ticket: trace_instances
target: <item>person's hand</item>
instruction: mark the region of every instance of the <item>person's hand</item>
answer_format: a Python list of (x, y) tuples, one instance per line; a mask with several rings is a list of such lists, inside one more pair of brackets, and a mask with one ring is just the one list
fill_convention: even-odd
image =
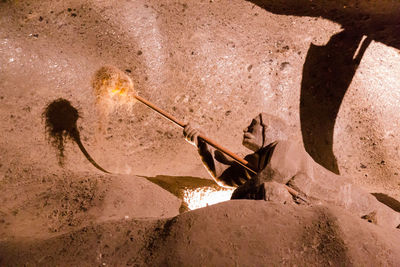
[(200, 134), (200, 132), (196, 129), (191, 126), (190, 123), (184, 127), (183, 134), (186, 140), (187, 141), (191, 144), (197, 147), (198, 147), (199, 142), (198, 137)]

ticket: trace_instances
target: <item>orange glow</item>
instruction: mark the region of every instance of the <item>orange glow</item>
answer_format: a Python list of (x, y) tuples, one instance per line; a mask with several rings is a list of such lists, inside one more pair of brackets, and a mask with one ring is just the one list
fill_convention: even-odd
[[(102, 80), (102, 91), (106, 91), (107, 92), (109, 97), (111, 98), (117, 95), (117, 96), (126, 97), (128, 94), (129, 88), (126, 88), (131, 84), (125, 84), (125, 85), (119, 80), (115, 81), (108, 79), (110, 78), (106, 78)], [(133, 90), (133, 89), (134, 88), (130, 89)]]
[[(111, 96), (118, 95), (123, 97), (127, 96), (127, 92), (128, 90), (124, 87), (120, 86), (122, 85), (118, 83), (113, 87), (111, 87), (109, 88)], [(105, 85), (105, 82), (104, 83)]]
[(219, 188), (207, 186), (203, 187), (194, 189), (186, 189), (184, 192), (184, 197), (183, 199), (187, 204), (190, 210), (192, 210), (204, 207), (222, 202), (229, 200), (234, 190), (235, 189)]
[(128, 94), (126, 94), (126, 89), (124, 88), (120, 88), (118, 87), (113, 89), (112, 88), (111, 92), (113, 95), (118, 94), (121, 96), (125, 96), (124, 97)]
[(96, 95), (97, 101), (103, 109), (105, 109), (107, 113), (111, 112), (114, 108), (121, 106), (130, 107), (135, 103), (135, 97), (134, 85), (130, 77), (116, 68), (111, 66), (103, 67), (97, 71), (93, 80), (93, 88)]

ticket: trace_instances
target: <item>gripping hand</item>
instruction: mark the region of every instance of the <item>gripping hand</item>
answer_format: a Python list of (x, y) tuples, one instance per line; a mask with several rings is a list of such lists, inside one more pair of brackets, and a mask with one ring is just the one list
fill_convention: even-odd
[(196, 129), (191, 126), (190, 123), (184, 127), (183, 134), (186, 140), (187, 141), (191, 144), (197, 147), (198, 147), (199, 142), (199, 138), (198, 137), (200, 134), (200, 132)]

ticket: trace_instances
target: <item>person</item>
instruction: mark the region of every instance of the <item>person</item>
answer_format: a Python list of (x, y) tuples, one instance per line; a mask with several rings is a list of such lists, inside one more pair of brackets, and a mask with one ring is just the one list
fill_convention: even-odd
[(189, 124), (184, 127), (183, 133), (186, 140), (197, 148), (203, 163), (217, 184), (223, 187), (236, 188), (233, 193), (231, 199), (248, 199), (263, 200), (288, 204), (298, 202), (286, 189), (285, 185), (294, 189), (307, 199), (308, 204), (332, 204), (343, 208), (360, 217), (376, 224), (391, 227), (400, 227), (400, 214), (377, 200), (374, 196), (359, 187), (355, 186), (348, 178), (338, 175), (317, 164), (305, 150), (303, 146), (293, 140), (289, 127), (281, 118), (265, 113), (260, 113), (252, 120), (250, 125), (244, 129), (242, 144), (253, 152), (244, 157), (249, 166), (256, 174), (250, 172), (235, 161), (208, 144), (199, 137), (200, 132)]

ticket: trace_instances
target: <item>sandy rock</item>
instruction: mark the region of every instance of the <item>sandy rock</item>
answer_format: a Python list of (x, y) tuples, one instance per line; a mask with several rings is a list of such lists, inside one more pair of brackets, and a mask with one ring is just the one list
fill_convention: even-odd
[(99, 175), (84, 173), (63, 172), (57, 175), (44, 175), (40, 182), (26, 185), (19, 189), (19, 194), (15, 194), (18, 184), (10, 184), (0, 187), (3, 201), (0, 211), (3, 226), (1, 229), (2, 239), (17, 237), (33, 238), (53, 236), (73, 230), (95, 222), (102, 222), (106, 220), (112, 220), (142, 218), (155, 218), (170, 217), (179, 214), (179, 209), (181, 205), (181, 200), (165, 190), (143, 178), (131, 175)]
[(62, 263), (62, 265), (90, 265), (97, 264), (134, 266), (138, 265), (159, 266), (262, 266), (266, 265), (349, 266), (397, 266), (400, 262), (399, 231), (382, 228), (355, 217), (345, 211), (324, 206), (305, 207), (279, 204), (261, 201), (241, 200), (233, 200), (182, 214), (165, 220), (141, 221), (123, 220), (118, 222), (93, 225), (71, 233), (47, 240), (40, 240), (1, 242), (0, 247), (3, 263), (52, 265)]
[(117, 220), (123, 218), (127, 219), (142, 218), (160, 218), (176, 216), (179, 213), (179, 209), (182, 201), (172, 194), (144, 178), (132, 175), (113, 175), (112, 181), (108, 187), (107, 194), (105, 195), (103, 204), (94, 211), (92, 212), (98, 216), (98, 221)]
[(387, 230), (365, 222), (343, 211), (322, 206), (315, 206), (310, 208), (255, 201), (234, 200), (222, 204), (180, 215), (170, 223), (168, 234), (153, 253), (155, 264), (188, 265), (193, 264), (201, 266), (205, 264), (231, 266), (236, 264), (241, 266), (254, 265), (320, 265), (383, 265), (387, 264), (394, 266), (400, 262), (400, 248), (396, 245), (400, 237), (398, 230)]
[(262, 186), (264, 187), (265, 196), (265, 200), (283, 204), (293, 202), (293, 197), (283, 185), (274, 181), (270, 181), (272, 182), (264, 182)]
[(381, 226), (394, 229), (400, 225), (400, 213), (391, 207), (381, 202), (373, 195), (358, 186), (351, 183), (349, 178), (333, 175), (319, 166), (314, 169), (319, 169), (321, 171), (319, 176), (314, 177), (313, 181), (311, 181), (309, 176), (303, 175), (298, 175), (291, 180), (290, 184), (299, 190), (309, 198), (312, 203), (322, 203), (343, 208), (360, 218), (370, 220)]

